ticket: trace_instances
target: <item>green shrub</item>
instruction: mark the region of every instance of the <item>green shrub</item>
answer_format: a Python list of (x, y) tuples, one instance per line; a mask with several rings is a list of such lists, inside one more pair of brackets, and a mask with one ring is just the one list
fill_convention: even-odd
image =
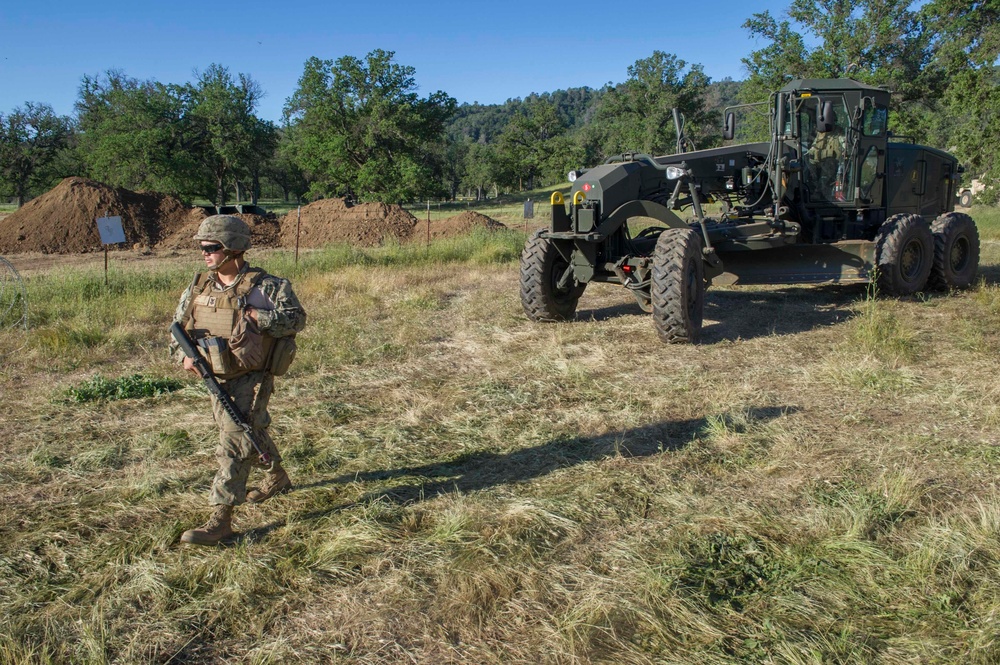
[(108, 379), (100, 375), (96, 375), (91, 379), (76, 387), (71, 387), (68, 391), (70, 398), (76, 402), (83, 402), (99, 400), (114, 400), (150, 397), (171, 392), (179, 389), (183, 386), (182, 382), (172, 379), (161, 379), (145, 377), (139, 374), (134, 374), (129, 376), (112, 379)]

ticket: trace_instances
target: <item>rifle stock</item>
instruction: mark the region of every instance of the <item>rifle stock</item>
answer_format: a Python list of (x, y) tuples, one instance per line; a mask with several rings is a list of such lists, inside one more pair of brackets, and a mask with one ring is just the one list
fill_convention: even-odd
[(171, 334), (187, 357), (191, 359), (197, 371), (204, 381), (210, 392), (216, 397), (223, 408), (236, 425), (240, 427), (253, 446), (262, 464), (270, 464), (271, 457), (261, 446), (254, 434), (252, 427), (236, 405), (229, 394), (224, 390), (205, 359), (199, 352), (194, 342), (178, 322), (174, 322), (170, 327)]

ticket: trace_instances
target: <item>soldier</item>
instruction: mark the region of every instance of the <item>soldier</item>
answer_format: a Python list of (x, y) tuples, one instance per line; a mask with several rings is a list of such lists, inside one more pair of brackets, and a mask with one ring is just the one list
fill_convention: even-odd
[[(230, 395), (241, 413), (245, 414), (262, 448), (273, 458), (269, 468), (262, 465), (252, 444), (221, 406), (217, 398), (212, 396), (214, 419), (220, 430), (220, 442), (215, 454), (218, 464), (209, 499), (215, 510), (206, 525), (183, 532), (181, 542), (202, 545), (214, 545), (233, 535), (232, 524), (233, 507), (246, 502), (257, 503), (290, 489), (291, 482), (267, 429), (270, 423), (267, 405), (273, 386), (273, 376), (284, 372), (294, 352), (294, 335), (305, 327), (306, 315), (287, 280), (270, 275), (260, 268), (250, 267), (243, 255), (251, 246), (250, 228), (239, 217), (228, 215), (214, 215), (204, 220), (195, 236), (209, 272), (198, 274), (182, 295), (174, 317), (198, 346), (226, 393)], [(246, 491), (248, 476), (253, 466), (266, 470), (260, 487)], [(191, 361), (172, 340), (171, 353), (176, 360), (183, 358), (184, 369), (197, 373)]]
[(837, 200), (843, 200), (842, 191), (838, 191), (838, 186), (842, 187), (843, 169), (842, 163), (845, 147), (844, 135), (835, 126), (831, 132), (817, 132), (816, 139), (806, 153), (809, 159), (813, 176), (818, 184), (821, 195)]

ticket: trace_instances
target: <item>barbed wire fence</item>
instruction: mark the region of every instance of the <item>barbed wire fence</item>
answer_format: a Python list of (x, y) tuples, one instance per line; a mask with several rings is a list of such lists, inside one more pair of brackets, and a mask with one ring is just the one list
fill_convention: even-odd
[(14, 329), (19, 328), (27, 330), (28, 318), (27, 296), (23, 281), (19, 274), (12, 264), (0, 255), (0, 327), (7, 329)]
[[(28, 304), (27, 295), (23, 280), (12, 264), (0, 255), (0, 332), (6, 337), (11, 333), (27, 331), (28, 325)], [(0, 351), (0, 359), (17, 353), (23, 346), (26, 335), (20, 335), (22, 340), (20, 344), (16, 343), (10, 345), (9, 340), (2, 340), (4, 344)]]

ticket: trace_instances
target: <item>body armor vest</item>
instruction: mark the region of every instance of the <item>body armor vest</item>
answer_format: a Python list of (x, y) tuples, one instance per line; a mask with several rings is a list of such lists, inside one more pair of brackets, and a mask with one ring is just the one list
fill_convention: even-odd
[(842, 147), (839, 141), (839, 137), (834, 136), (830, 133), (822, 135), (819, 135), (814, 143), (815, 153), (815, 158), (819, 160), (839, 158), (842, 151)]
[(257, 286), (267, 273), (260, 268), (249, 268), (238, 279), (236, 283), (223, 290), (216, 290), (215, 281), (207, 274), (197, 274), (191, 288), (191, 299), (184, 326), (202, 354), (210, 364), (215, 375), (221, 379), (231, 379), (253, 371), (263, 370), (269, 361), (274, 339), (269, 335), (262, 333), (263, 352), (261, 361), (253, 366), (243, 366), (229, 350), (229, 342), (246, 305), (246, 299), (251, 290)]

